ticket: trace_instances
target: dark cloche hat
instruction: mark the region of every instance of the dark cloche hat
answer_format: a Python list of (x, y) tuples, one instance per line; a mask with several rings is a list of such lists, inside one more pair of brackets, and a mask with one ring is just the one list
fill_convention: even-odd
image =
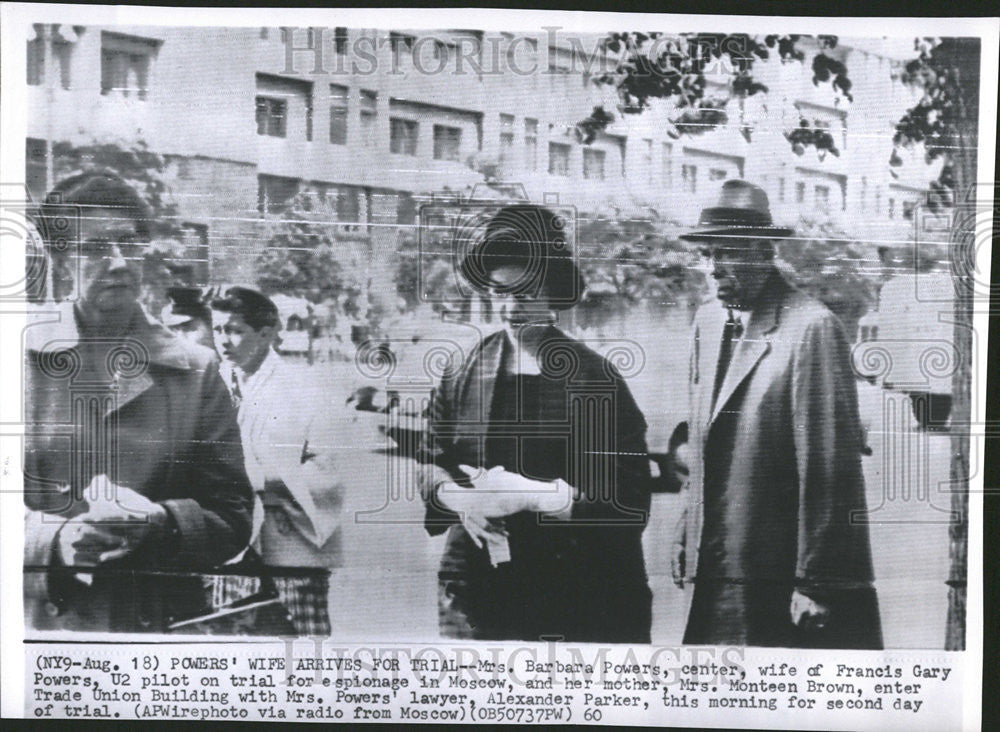
[(716, 206), (703, 209), (697, 226), (689, 232), (681, 235), (681, 239), (695, 241), (718, 237), (749, 238), (785, 238), (792, 235), (793, 229), (774, 225), (766, 192), (760, 187), (739, 179), (731, 179), (723, 184), (719, 201)]
[[(473, 287), (480, 291), (496, 290), (511, 293), (541, 291), (548, 296), (551, 307), (558, 310), (568, 309), (578, 303), (585, 288), (585, 281), (573, 259), (564, 230), (566, 221), (548, 208), (532, 204), (515, 204), (500, 209), (486, 225), (484, 234), (472, 243), (459, 266), (460, 272)], [(493, 278), (493, 272), (500, 267), (510, 265), (521, 268), (522, 272), (513, 282), (500, 282)]]
[(278, 308), (272, 300), (261, 292), (243, 286), (236, 286), (228, 288), (223, 297), (212, 299), (211, 308), (216, 311), (227, 312), (241, 316), (248, 325), (255, 329), (259, 329), (268, 326), (277, 326), (280, 321)]
[(195, 319), (210, 321), (211, 317), (210, 311), (200, 287), (193, 287), (177, 286), (168, 288), (167, 295), (169, 302), (163, 309), (161, 313), (161, 321), (168, 326), (180, 325)]

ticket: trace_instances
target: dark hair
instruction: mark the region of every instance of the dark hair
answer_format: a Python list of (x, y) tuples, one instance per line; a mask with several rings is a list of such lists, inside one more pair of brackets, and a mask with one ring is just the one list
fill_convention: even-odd
[[(564, 229), (565, 221), (548, 208), (534, 204), (516, 204), (501, 208), (488, 222), (483, 236), (471, 244), (459, 265), (460, 272), (474, 289), (485, 291), (496, 288), (503, 292), (546, 293), (553, 309), (567, 309), (578, 302), (586, 286), (583, 277), (573, 259)], [(496, 269), (506, 265), (511, 265), (520, 269), (521, 274), (515, 283), (498, 283), (492, 275)]]
[(105, 208), (117, 210), (122, 216), (135, 222), (137, 233), (144, 238), (150, 235), (151, 213), (148, 205), (134, 188), (117, 174), (110, 170), (98, 169), (77, 174), (59, 181), (47, 195), (41, 207), (39, 227), (46, 242), (51, 244), (66, 225), (67, 209)]
[(273, 301), (265, 295), (255, 290), (249, 288), (236, 286), (228, 289), (223, 297), (213, 299), (210, 306), (214, 310), (239, 315), (254, 331), (270, 326), (277, 327), (280, 322), (278, 310)]

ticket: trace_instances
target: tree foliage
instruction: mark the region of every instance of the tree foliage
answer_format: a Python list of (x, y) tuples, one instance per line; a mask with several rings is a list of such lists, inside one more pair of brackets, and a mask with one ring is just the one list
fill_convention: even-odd
[(859, 320), (876, 302), (882, 274), (877, 260), (868, 243), (855, 240), (829, 222), (803, 219), (796, 228), (796, 238), (778, 243), (778, 266), (791, 282), (824, 304), (840, 318), (849, 334), (853, 334)]
[(79, 146), (67, 141), (59, 141), (52, 144), (53, 169), (54, 179), (58, 181), (84, 171), (99, 169), (105, 169), (113, 171), (136, 189), (151, 209), (151, 231), (154, 237), (166, 237), (179, 236), (181, 229), (178, 219), (178, 206), (172, 195), (168, 179), (168, 162), (164, 156), (149, 150), (145, 141), (95, 141)]
[(377, 301), (369, 298), (372, 283), (368, 273), (366, 246), (359, 235), (344, 235), (338, 229), (336, 213), (327, 199), (305, 190), (294, 197), (279, 220), (267, 222), (271, 229), (266, 248), (255, 263), (258, 287), (267, 294), (281, 294), (303, 298), (313, 303), (331, 302), (336, 304), (335, 310), (352, 319), (367, 321), (371, 325), (376, 325), (383, 315)]
[[(928, 203), (933, 211), (953, 204), (956, 191), (964, 191), (976, 180), (973, 174), (978, 138), (977, 132), (978, 110), (980, 41), (974, 38), (921, 38), (915, 40), (916, 57), (905, 64), (900, 78), (903, 83), (922, 90), (921, 99), (902, 116), (896, 125), (893, 141), (895, 147), (889, 162), (893, 169), (903, 164), (897, 149), (922, 145), (926, 163), (941, 159), (944, 163), (937, 181), (932, 182)], [(893, 177), (899, 175), (891, 169)]]
[[(728, 123), (727, 106), (732, 99), (745, 99), (768, 91), (768, 87), (753, 75), (755, 62), (769, 60), (775, 53), (782, 63), (804, 62), (805, 54), (798, 45), (807, 38), (819, 49), (811, 61), (814, 84), (828, 83), (835, 92), (850, 101), (852, 84), (845, 64), (829, 53), (838, 43), (837, 36), (767, 35), (691, 33), (674, 35), (636, 32), (614, 32), (604, 38), (603, 47), (618, 60), (614, 68), (593, 78), (595, 83), (615, 88), (619, 101), (618, 109), (621, 114), (637, 114), (649, 109), (653, 99), (673, 100), (672, 136), (697, 135)], [(829, 134), (809, 129), (808, 122), (795, 130), (790, 142), (799, 155), (810, 145), (822, 152), (838, 153)], [(613, 121), (614, 116), (602, 107), (596, 107), (591, 115), (579, 123), (578, 127), (586, 131), (588, 140)], [(724, 93), (709, 92), (705, 74), (720, 67), (728, 69), (730, 79)], [(742, 127), (742, 133), (749, 139), (750, 127)]]

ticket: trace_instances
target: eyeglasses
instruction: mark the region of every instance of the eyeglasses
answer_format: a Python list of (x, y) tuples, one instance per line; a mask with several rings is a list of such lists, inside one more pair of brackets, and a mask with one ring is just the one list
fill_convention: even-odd
[(764, 244), (770, 245), (770, 240), (764, 239), (755, 239), (738, 243), (734, 242), (727, 245), (702, 245), (698, 247), (699, 253), (703, 258), (727, 261), (749, 261), (758, 259)]
[(113, 256), (116, 248), (124, 259), (132, 261), (142, 261), (150, 249), (150, 241), (137, 241), (133, 235), (124, 235), (119, 237), (98, 237), (82, 242), (80, 250), (82, 255), (89, 257), (96, 257), (109, 258)]

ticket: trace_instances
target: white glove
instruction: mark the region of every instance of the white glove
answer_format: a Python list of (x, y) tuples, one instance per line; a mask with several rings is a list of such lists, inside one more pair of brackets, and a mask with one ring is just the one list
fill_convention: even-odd
[(92, 567), (128, 555), (151, 533), (164, 526), (168, 518), (166, 509), (130, 488), (114, 484), (103, 474), (92, 479), (86, 493), (92, 497), (85, 512), (66, 521), (57, 533), (57, 547), (64, 565)]
[(790, 606), (790, 613), (793, 624), (807, 631), (821, 630), (825, 627), (829, 619), (830, 612), (828, 607), (815, 601), (806, 595), (795, 590), (792, 595)]
[(505, 516), (524, 511), (531, 511), (549, 514), (559, 514), (572, 508), (573, 488), (560, 479), (552, 482), (532, 480), (517, 473), (507, 471), (500, 465), (485, 471), (465, 465), (459, 465), (460, 469), (468, 475), (481, 502), (479, 508), (484, 515), (490, 517)]

